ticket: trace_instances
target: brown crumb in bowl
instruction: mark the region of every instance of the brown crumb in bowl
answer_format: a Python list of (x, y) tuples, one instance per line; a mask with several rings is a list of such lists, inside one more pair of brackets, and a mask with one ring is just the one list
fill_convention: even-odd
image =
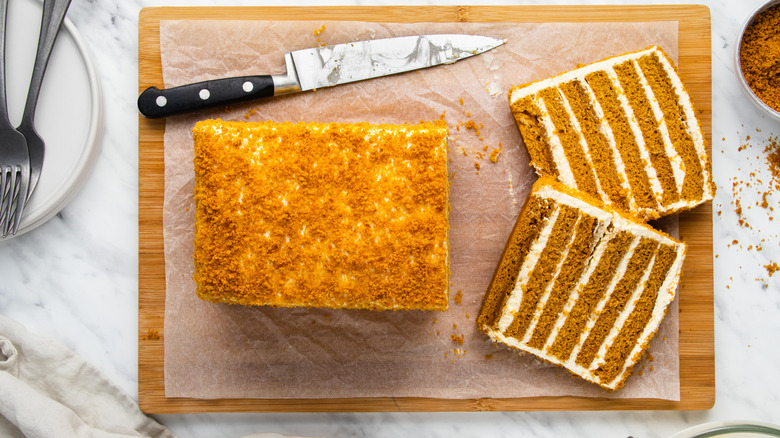
[(770, 7), (758, 14), (744, 32), (740, 47), (740, 65), (746, 81), (757, 97), (776, 111), (780, 111), (780, 3)]

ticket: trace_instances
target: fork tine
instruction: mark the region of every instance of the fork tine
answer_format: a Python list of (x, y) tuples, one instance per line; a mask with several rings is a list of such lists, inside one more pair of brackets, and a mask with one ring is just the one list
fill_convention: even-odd
[(10, 177), (7, 166), (2, 168), (2, 203), (0, 206), (0, 215), (2, 216), (0, 219), (0, 231), (3, 237), (7, 235), (6, 231), (8, 227), (9, 210), (11, 203), (11, 198), (9, 195), (9, 189)]
[(9, 214), (13, 213), (12, 222), (9, 226), (9, 230), (14, 236), (17, 232), (21, 221), (22, 214), (24, 210), (26, 198), (30, 177), (29, 172), (29, 168), (18, 166), (13, 176), (18, 176), (16, 182), (13, 186), (14, 190), (11, 206), (9, 209)]
[(3, 231), (3, 237), (5, 237), (12, 232), (15, 224), (17, 207), (17, 200), (20, 182), (21, 182), (20, 170), (19, 166), (10, 167), (10, 175), (8, 187), (8, 192), (6, 196), (7, 202), (5, 224)]
[(7, 193), (7, 170), (4, 165), (0, 169), (0, 231), (4, 232), (6, 226), (7, 208), (9, 200), (6, 195)]
[(5, 217), (2, 230), (3, 237), (6, 237), (9, 233), (13, 224), (14, 203), (13, 201), (14, 191), (17, 180), (15, 168), (11, 167), (7, 178), (8, 186), (8, 190), (5, 196), (6, 200), (5, 213)]
[(6, 195), (7, 201), (5, 222), (3, 229), (3, 237), (6, 237), (9, 233), (13, 225), (14, 213), (14, 192), (18, 181), (15, 167), (11, 167), (8, 179), (8, 191)]

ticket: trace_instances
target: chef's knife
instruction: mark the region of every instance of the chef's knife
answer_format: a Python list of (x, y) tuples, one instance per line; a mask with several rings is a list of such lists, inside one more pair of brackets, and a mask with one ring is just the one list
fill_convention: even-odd
[(150, 87), (141, 93), (138, 100), (138, 107), (141, 114), (148, 118), (159, 118), (267, 97), (316, 89), (405, 72), (438, 65), (452, 63), (484, 52), (503, 44), (503, 40), (477, 35), (442, 34), (400, 37), (347, 43), (295, 51), (285, 54), (286, 75), (257, 75), (211, 80), (165, 89)]

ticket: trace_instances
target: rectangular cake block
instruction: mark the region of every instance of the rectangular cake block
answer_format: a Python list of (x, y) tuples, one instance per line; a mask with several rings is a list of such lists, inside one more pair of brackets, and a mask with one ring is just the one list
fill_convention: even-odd
[(208, 120), (197, 123), (194, 129), (195, 202), (196, 206), (194, 259), (197, 294), (202, 300), (260, 306), (345, 308), (378, 310), (395, 309), (446, 310), (448, 303), (448, 212), (447, 127), (443, 122), (413, 125), (313, 123), (257, 123)]
[(477, 322), (480, 329), (496, 342), (536, 355), (608, 390), (620, 389), (647, 347), (675, 296), (686, 248), (685, 244), (601, 203), (588, 195), (570, 188), (549, 177), (542, 177), (534, 185), (518, 218), (485, 296)]
[(642, 220), (653, 219), (693, 207), (713, 198), (715, 189), (704, 135), (689, 95), (669, 57), (656, 45), (643, 50), (613, 57), (543, 80), (512, 88), (509, 93), (510, 106), (537, 173), (554, 177), (563, 183), (586, 193), (617, 209), (628, 212)]

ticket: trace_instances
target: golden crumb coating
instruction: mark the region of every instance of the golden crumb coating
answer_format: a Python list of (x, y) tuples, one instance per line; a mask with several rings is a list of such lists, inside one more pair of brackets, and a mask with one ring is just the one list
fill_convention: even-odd
[(193, 130), (196, 209), (194, 263), (198, 297), (207, 301), (287, 307), (321, 307), (381, 310), (394, 309), (446, 310), (448, 302), (448, 205), (447, 128), (443, 122), (412, 125), (316, 123), (256, 123), (210, 120), (198, 122)]

